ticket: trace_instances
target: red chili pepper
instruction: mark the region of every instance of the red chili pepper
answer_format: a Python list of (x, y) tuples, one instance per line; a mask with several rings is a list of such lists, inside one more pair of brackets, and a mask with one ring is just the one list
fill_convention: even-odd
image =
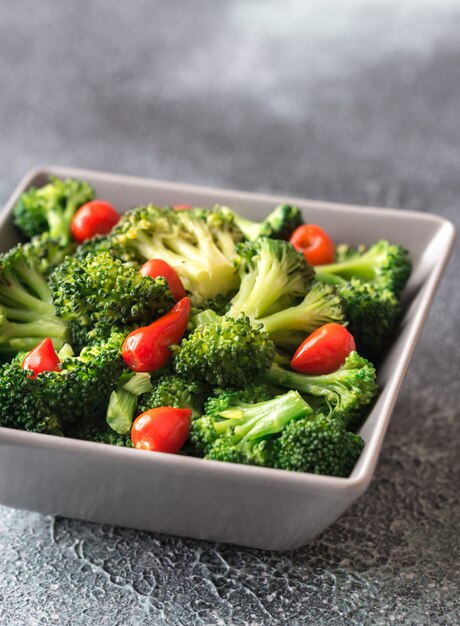
[(192, 209), (193, 207), (192, 205), (184, 204), (177, 204), (172, 207), (177, 211), (184, 211)]
[(30, 370), (34, 373), (28, 377), (34, 379), (39, 373), (51, 371), (60, 371), (60, 361), (50, 338), (45, 338), (42, 342), (37, 345), (24, 359), (22, 363), (22, 369), (26, 370)]
[(334, 262), (335, 251), (335, 247), (333, 242), (327, 233), (319, 226), (312, 224), (304, 224), (295, 229), (290, 238), (290, 242), (297, 250), (302, 252), (307, 261), (312, 265), (328, 264)]
[(119, 220), (120, 216), (113, 206), (108, 202), (101, 200), (93, 200), (81, 206), (76, 212), (72, 220), (71, 227), (71, 231), (74, 238), (78, 243), (82, 243), (86, 240), (98, 235), (107, 234)]
[(139, 328), (133, 331), (125, 338), (122, 348), (122, 354), (125, 362), (130, 369), (137, 372), (149, 372), (157, 370), (164, 366), (170, 358), (170, 346), (176, 343), (182, 338), (188, 323), (190, 311), (190, 301), (189, 297), (184, 297), (165, 315), (147, 326)]
[(183, 446), (189, 434), (192, 410), (186, 408), (182, 409), (170, 407), (158, 407), (147, 411), (138, 416), (132, 425), (131, 434), (131, 440), (136, 448), (141, 449), (160, 452), (177, 453)]
[(309, 335), (297, 349), (291, 361), (291, 365), (292, 369), (305, 374), (319, 375), (331, 373), (337, 369), (342, 365), (349, 354), (356, 349), (354, 338), (348, 330), (342, 325), (335, 323), (329, 323), (322, 326)]
[(149, 276), (153, 278), (161, 276), (165, 278), (172, 293), (177, 302), (178, 301), (186, 296), (186, 292), (179, 276), (175, 270), (165, 261), (161, 259), (150, 259), (141, 267), (140, 272), (143, 276)]

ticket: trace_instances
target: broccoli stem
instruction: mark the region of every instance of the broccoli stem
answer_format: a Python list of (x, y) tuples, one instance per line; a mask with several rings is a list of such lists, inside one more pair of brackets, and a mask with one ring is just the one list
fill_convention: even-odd
[(350, 279), (355, 277), (365, 281), (372, 281), (376, 276), (375, 268), (381, 260), (382, 253), (379, 248), (373, 247), (360, 256), (354, 257), (346, 261), (339, 263), (326, 264), (318, 266), (318, 274), (337, 274), (346, 279)]
[(291, 391), (273, 399), (260, 403), (230, 408), (218, 414), (226, 420), (215, 422), (215, 428), (218, 436), (227, 431), (229, 427), (233, 428), (232, 438), (235, 443), (265, 437), (280, 432), (290, 420), (308, 416), (313, 412), (311, 408), (296, 391)]
[(42, 317), (37, 312), (29, 309), (18, 309), (13, 307), (3, 306), (1, 307), (5, 314), (8, 320), (17, 321), (30, 322), (39, 320)]
[(325, 395), (323, 386), (331, 385), (337, 382), (337, 377), (335, 371), (331, 374), (310, 376), (306, 374), (301, 374), (291, 370), (287, 370), (281, 367), (277, 363), (273, 363), (269, 371), (264, 375), (264, 379), (273, 384), (292, 389), (295, 389), (300, 392), (314, 395)]
[(72, 217), (75, 210), (74, 204), (69, 202), (69, 203), (64, 212), (53, 209), (48, 210), (46, 215), (49, 227), (50, 237), (60, 241), (65, 245), (70, 241), (69, 230)]
[(346, 280), (340, 276), (317, 270), (315, 275), (317, 279), (326, 284), (334, 286), (339, 286), (347, 284)]
[(116, 432), (121, 435), (128, 434), (131, 428), (138, 401), (138, 396), (153, 390), (149, 374), (129, 372), (128, 374), (122, 374), (119, 380), (118, 388), (111, 393), (107, 410), (106, 419), (108, 425)]
[(207, 309), (200, 312), (194, 316), (193, 320), (197, 326), (202, 326), (211, 324), (219, 322), (220, 316), (216, 312), (211, 309)]
[(135, 373), (133, 372), (129, 379), (123, 386), (123, 390), (129, 392), (137, 397), (145, 393), (149, 393), (153, 390), (153, 386), (150, 379), (150, 374), (146, 373)]
[(107, 423), (113, 430), (119, 434), (125, 434), (129, 433), (137, 406), (137, 397), (133, 394), (123, 389), (118, 389), (111, 392), (106, 418)]
[(315, 285), (299, 305), (285, 309), (258, 320), (262, 323), (267, 333), (272, 335), (278, 332), (291, 331), (297, 330), (304, 331), (307, 335), (324, 324), (332, 322), (343, 322), (343, 313), (339, 306), (340, 301), (334, 302), (331, 296), (326, 297), (322, 288)]
[(245, 235), (248, 240), (254, 240), (258, 238), (260, 233), (260, 223), (250, 220), (238, 214), (233, 211), (234, 220), (236, 224)]
[(47, 283), (42, 274), (37, 271), (33, 266), (22, 263), (17, 263), (15, 267), (16, 272), (20, 277), (23, 283), (39, 296), (40, 300), (51, 303), (52, 301), (52, 293)]
[(8, 285), (0, 284), (0, 296), (7, 298), (9, 302), (15, 302), (42, 314), (51, 316), (55, 314), (54, 306), (50, 300), (45, 302), (25, 291), (25, 290), (10, 274), (5, 272), (4, 276), (8, 281)]

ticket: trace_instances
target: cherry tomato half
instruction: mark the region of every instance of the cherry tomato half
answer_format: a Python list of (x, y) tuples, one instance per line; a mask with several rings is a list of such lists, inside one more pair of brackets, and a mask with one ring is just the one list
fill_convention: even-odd
[(302, 252), (308, 262), (312, 265), (319, 265), (333, 263), (335, 254), (335, 247), (333, 241), (321, 227), (313, 224), (304, 224), (295, 229), (290, 238), (290, 242), (297, 250)]
[(186, 292), (177, 272), (168, 263), (161, 259), (150, 259), (141, 267), (140, 272), (143, 276), (149, 276), (153, 278), (161, 276), (165, 278), (174, 297), (177, 301), (185, 297), (186, 297)]
[(354, 338), (348, 330), (342, 325), (335, 323), (328, 323), (319, 328), (309, 335), (297, 349), (291, 361), (291, 365), (292, 369), (305, 374), (319, 375), (331, 373), (340, 367), (344, 362), (347, 356), (356, 349)]
[(177, 211), (184, 211), (192, 209), (193, 207), (192, 205), (184, 204), (176, 204), (178, 205), (173, 205), (173, 208)]
[(180, 300), (167, 314), (147, 326), (138, 328), (126, 336), (122, 348), (122, 355), (125, 362), (130, 369), (137, 372), (150, 372), (158, 370), (166, 364), (170, 357), (169, 347), (179, 341), (184, 333), (188, 323), (190, 311), (190, 299), (186, 297)]
[(191, 410), (186, 408), (182, 409), (170, 407), (158, 407), (147, 411), (138, 416), (133, 423), (131, 430), (131, 439), (135, 448), (153, 451), (171, 453), (177, 453), (183, 446), (188, 436), (190, 430), (191, 414)]
[(71, 227), (71, 232), (76, 242), (81, 243), (97, 235), (107, 234), (119, 220), (120, 216), (113, 206), (108, 202), (101, 200), (93, 200), (81, 206), (76, 212), (72, 220)]
[(40, 372), (56, 371), (60, 371), (60, 361), (50, 338), (45, 338), (42, 342), (37, 345), (24, 359), (22, 363), (22, 369), (26, 370), (30, 370), (34, 373), (28, 377), (35, 378)]

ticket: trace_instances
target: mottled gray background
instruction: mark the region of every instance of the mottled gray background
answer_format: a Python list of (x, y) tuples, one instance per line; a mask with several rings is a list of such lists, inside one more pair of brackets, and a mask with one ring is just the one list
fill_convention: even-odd
[[(440, 0), (323, 2), (245, 0), (178, 2), (105, 0), (0, 2), (0, 199), (3, 203), (27, 168), (46, 163), (81, 166), (175, 180), (349, 202), (433, 211), (459, 223), (460, 183), (460, 2)], [(366, 495), (313, 545), (287, 554), (273, 554), (0, 509), (0, 624), (9, 626), (26, 625), (248, 624), (337, 625), (370, 624), (456, 625), (460, 623), (459, 470), (460, 403), (458, 326), (460, 261), (457, 256), (451, 264), (413, 360), (390, 426), (375, 479)]]

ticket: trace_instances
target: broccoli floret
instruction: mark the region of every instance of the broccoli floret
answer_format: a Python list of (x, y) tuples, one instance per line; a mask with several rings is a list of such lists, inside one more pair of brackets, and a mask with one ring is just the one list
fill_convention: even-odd
[(186, 379), (174, 374), (165, 374), (153, 383), (153, 387), (151, 391), (141, 396), (139, 400), (138, 414), (153, 408), (162, 407), (166, 406), (180, 408), (189, 408), (192, 412), (192, 419), (201, 415), (203, 411), (203, 401), (206, 391), (195, 382)]
[[(352, 352), (346, 359), (342, 366), (330, 374), (318, 375), (308, 375), (285, 369), (276, 363), (273, 363), (269, 371), (264, 375), (263, 379), (270, 383), (299, 391), (318, 410), (326, 414), (326, 416), (343, 422), (349, 428), (355, 427), (365, 407), (372, 401), (377, 392), (376, 375), (374, 366), (356, 352)], [(312, 398), (316, 398), (320, 401), (314, 402)]]
[(21, 195), (13, 211), (14, 220), (16, 225), (27, 238), (49, 231), (50, 237), (65, 245), (70, 241), (70, 228), (72, 217), (79, 207), (94, 198), (95, 192), (88, 183), (72, 179), (62, 180), (56, 177), (50, 176), (50, 182), (41, 188), (32, 187)]
[[(167, 312), (176, 303), (165, 278), (159, 277), (154, 279), (142, 276), (136, 269), (111, 256), (107, 251), (94, 254), (89, 254), (83, 258), (68, 257), (53, 273), (50, 278), (50, 286), (53, 293), (54, 304), (60, 316), (72, 323), (72, 335), (78, 346), (84, 344), (89, 340), (86, 334), (97, 327), (99, 336), (104, 336), (104, 328), (108, 333), (115, 326), (126, 330), (131, 325), (140, 326), (148, 324)], [(78, 327), (83, 329), (80, 333)]]
[(49, 265), (44, 252), (46, 245), (42, 242), (33, 242), (26, 244), (19, 244), (8, 252), (0, 256), (0, 353), (13, 354), (19, 351), (30, 351), (47, 336), (52, 339), (54, 347), (58, 350), (69, 338), (69, 326), (67, 322), (57, 316), (52, 300), (52, 295), (43, 272)]
[(380, 285), (376, 282), (362, 283), (356, 279), (351, 279), (336, 287), (343, 303), (346, 318), (349, 322), (349, 329), (355, 340), (359, 351), (366, 354), (376, 355), (383, 348), (401, 313), (401, 305), (397, 297), (392, 290)]
[(214, 391), (214, 395), (208, 398), (203, 409), (205, 414), (215, 414), (229, 407), (256, 403), (268, 401), (274, 397), (267, 385), (259, 383), (253, 383), (241, 390), (227, 389), (228, 390), (217, 388)]
[(385, 240), (381, 240), (360, 254), (356, 254), (350, 250), (344, 251), (340, 254), (341, 261), (331, 264), (317, 266), (317, 274), (320, 279), (323, 273), (337, 275), (347, 280), (354, 278), (364, 282), (378, 281), (380, 285), (391, 289), (396, 295), (403, 289), (409, 277), (411, 270), (411, 265), (408, 255), (408, 251), (401, 246), (392, 244)]
[(37, 387), (36, 379), (29, 378), (27, 371), (23, 370), (20, 361), (16, 359), (10, 363), (6, 363), (0, 366), (0, 426), (4, 427), (56, 435), (62, 435), (62, 427), (59, 418), (44, 401)]
[(313, 267), (308, 264), (302, 254), (296, 251), (290, 243), (279, 240), (274, 240), (263, 237), (253, 242), (242, 243), (238, 247), (241, 283), (238, 291), (231, 301), (231, 307), (227, 314), (236, 318), (240, 313), (244, 313), (252, 319), (256, 320), (293, 305), (304, 297), (313, 279), (314, 273)]
[(347, 431), (343, 423), (332, 418), (319, 414), (314, 416), (292, 421), (286, 426), (273, 445), (275, 449), (276, 467), (280, 469), (341, 477), (348, 477), (357, 461), (364, 446), (364, 442), (360, 436)]
[(197, 327), (187, 338), (183, 339), (175, 357), (174, 366), (177, 373), (185, 378), (213, 386), (226, 387), (243, 387), (251, 383), (260, 374), (270, 367), (275, 353), (275, 346), (263, 329), (253, 326), (248, 318), (244, 314), (240, 314), (236, 319), (229, 317), (221, 317), (210, 310), (198, 316), (200, 321)]
[(236, 256), (235, 245), (244, 237), (235, 224), (232, 216), (217, 210), (194, 209), (189, 211), (177, 211), (151, 205), (137, 208), (125, 214), (114, 228), (110, 236), (110, 240), (114, 253), (121, 257), (140, 262), (154, 258), (161, 258), (170, 264), (178, 273), (185, 287), (193, 296), (195, 303), (199, 304), (220, 294), (224, 295), (238, 286), (238, 274), (233, 262)]
[(59, 265), (63, 262), (66, 257), (73, 254), (76, 247), (74, 243), (70, 242), (63, 246), (60, 241), (50, 237), (49, 233), (44, 233), (34, 237), (26, 244), (24, 244), (24, 248), (28, 250), (28, 254), (34, 257), (36, 269), (46, 277)]
[(83, 349), (79, 356), (66, 358), (62, 363), (60, 372), (43, 372), (34, 379), (34, 396), (39, 398), (60, 420), (64, 428), (71, 424), (84, 421), (90, 423), (104, 422), (111, 392), (115, 389), (124, 367), (121, 351), (124, 335), (114, 331), (106, 340)]
[(333, 322), (343, 324), (345, 320), (344, 309), (340, 298), (335, 288), (317, 281), (300, 304), (290, 307), (258, 320), (274, 342), (276, 346), (290, 351), (295, 350), (306, 337), (316, 329), (325, 324)]
[(148, 373), (137, 373), (127, 370), (120, 377), (118, 381), (117, 388), (111, 393), (107, 410), (106, 420), (111, 429), (121, 435), (127, 434), (130, 432), (133, 420), (137, 409), (139, 398), (142, 395), (152, 391), (153, 387)]
[(103, 422), (111, 391), (116, 385), (124, 366), (121, 354), (121, 347), (124, 336), (114, 333), (108, 340), (101, 344), (85, 348), (78, 357), (68, 356), (62, 361), (60, 371), (42, 372), (34, 378), (30, 377), (30, 372), (22, 369), (21, 362), (17, 359), (3, 366), (0, 370), (0, 425), (29, 431), (59, 434), (73, 424), (87, 423), (91, 425)]
[(112, 253), (112, 249), (111, 245), (110, 234), (105, 235), (96, 235), (96, 236), (86, 240), (81, 244), (77, 246), (73, 256), (77, 258), (83, 258), (89, 254), (96, 254), (100, 252), (108, 252), (112, 254), (112, 256), (117, 256)]
[(303, 223), (302, 216), (299, 209), (293, 205), (283, 204), (279, 204), (262, 222), (256, 222), (241, 216), (231, 209), (224, 207), (221, 209), (232, 214), (237, 225), (244, 234), (246, 239), (252, 241), (264, 236), (270, 238), (288, 240), (294, 230)]
[[(208, 413), (192, 422), (191, 429), (191, 439), (198, 450), (205, 454), (205, 458), (224, 461), (264, 465), (274, 465), (275, 460), (270, 458), (270, 441), (272, 436), (280, 433), (291, 420), (299, 419), (312, 414), (312, 409), (301, 397), (297, 392), (291, 391), (267, 401), (252, 404), (239, 401), (235, 405), (235, 397), (231, 394), (225, 394), (222, 399), (227, 399), (227, 404), (220, 402), (208, 406)], [(261, 443), (267, 439), (267, 444)]]

